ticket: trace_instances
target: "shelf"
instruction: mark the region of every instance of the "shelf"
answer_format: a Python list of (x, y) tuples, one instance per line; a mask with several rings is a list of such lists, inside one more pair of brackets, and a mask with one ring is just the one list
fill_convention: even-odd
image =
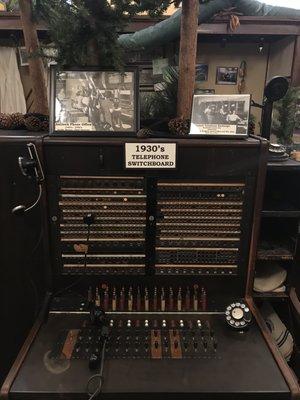
[(293, 260), (293, 255), (290, 249), (289, 249), (285, 247), (276, 247), (278, 248), (266, 249), (258, 249), (257, 256), (257, 260), (273, 261), (288, 260)]
[(300, 162), (296, 161), (292, 159), (288, 159), (288, 160), (281, 162), (269, 162), (268, 165), (268, 170), (280, 171), (284, 171), (299, 170), (300, 173)]
[(271, 210), (264, 210), (261, 212), (261, 216), (264, 217), (289, 218), (299, 218), (300, 216), (300, 210), (296, 210), (291, 209), (287, 210), (288, 209), (283, 210), (279, 210), (273, 209)]
[(285, 249), (277, 249), (275, 250), (258, 250), (257, 256), (257, 260), (266, 261), (289, 261), (293, 260), (293, 256), (291, 252), (289, 250)]
[(262, 239), (258, 245), (257, 260), (275, 261), (286, 260), (293, 260), (294, 256), (295, 243), (293, 237), (271, 237), (267, 239), (266, 238)]
[(289, 295), (287, 293), (283, 292), (277, 292), (279, 293), (273, 292), (259, 293), (253, 292), (253, 298), (265, 300), (277, 299), (277, 300), (290, 298), (289, 297)]

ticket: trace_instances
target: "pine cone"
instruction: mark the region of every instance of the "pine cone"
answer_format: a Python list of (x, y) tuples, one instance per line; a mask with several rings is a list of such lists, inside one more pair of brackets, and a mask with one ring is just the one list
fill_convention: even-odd
[(30, 117), (34, 116), (32, 117), (36, 117), (40, 120), (43, 121), (45, 119), (49, 119), (49, 116), (44, 114), (32, 112), (30, 113), (25, 114), (24, 118), (25, 117), (26, 118)]
[(13, 129), (11, 128), (12, 124), (11, 115), (2, 113), (0, 113), (0, 129)]
[(255, 122), (251, 122), (250, 120), (249, 125), (249, 134), (254, 135), (255, 135), (255, 129), (256, 125)]
[(41, 129), (44, 131), (49, 131), (49, 121), (45, 119), (46, 120), (42, 121), (41, 125)]
[(42, 123), (38, 117), (34, 116), (27, 116), (29, 117), (25, 118), (25, 126), (28, 131), (40, 131), (42, 128)]
[(190, 131), (190, 120), (181, 118), (173, 118), (175, 119), (171, 119), (168, 124), (169, 130), (172, 134), (177, 135), (187, 135)]
[(23, 114), (19, 113), (13, 113), (15, 114), (11, 114), (11, 129), (20, 129), (24, 128), (24, 118)]
[(150, 135), (154, 132), (149, 128), (144, 128), (140, 129), (137, 133), (137, 137), (142, 138), (152, 136)]

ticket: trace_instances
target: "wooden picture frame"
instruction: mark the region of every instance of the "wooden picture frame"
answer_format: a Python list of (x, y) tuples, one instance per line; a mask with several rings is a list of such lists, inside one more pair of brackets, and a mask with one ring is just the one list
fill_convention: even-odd
[(137, 67), (126, 67), (120, 72), (113, 69), (104, 69), (96, 67), (72, 68), (66, 67), (60, 70), (55, 66), (50, 66), (50, 134), (60, 136), (135, 136), (139, 128), (139, 83)]
[(217, 67), (216, 76), (216, 84), (219, 85), (236, 85), (238, 80), (239, 67)]

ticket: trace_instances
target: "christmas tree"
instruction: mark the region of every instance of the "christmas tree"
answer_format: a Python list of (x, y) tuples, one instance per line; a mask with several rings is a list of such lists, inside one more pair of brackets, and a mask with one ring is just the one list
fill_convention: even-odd
[(275, 134), (278, 139), (278, 142), (282, 144), (288, 145), (293, 143), (293, 134), (296, 126), (297, 112), (297, 105), (300, 99), (300, 89), (295, 87), (291, 87), (288, 91), (284, 98), (275, 103), (274, 104), (272, 126), (272, 133)]
[(150, 16), (155, 17), (160, 15), (172, 4), (179, 5), (180, 1), (164, 0), (161, 1), (157, 0), (36, 0), (35, 5), (35, 12), (36, 18), (41, 19), (45, 22), (48, 28), (50, 36), (54, 46), (57, 50), (57, 62), (62, 65), (75, 65), (79, 66), (92, 65), (98, 65), (110, 67), (120, 67), (122, 64), (122, 51), (117, 41), (119, 34), (132, 19), (136, 14), (147, 12)]

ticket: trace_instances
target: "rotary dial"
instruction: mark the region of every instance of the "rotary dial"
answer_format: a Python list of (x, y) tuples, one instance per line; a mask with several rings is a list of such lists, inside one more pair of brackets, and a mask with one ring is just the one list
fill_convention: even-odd
[(228, 306), (225, 311), (225, 315), (226, 321), (230, 327), (237, 329), (243, 329), (249, 325), (252, 319), (252, 315), (248, 307), (245, 303), (241, 302), (237, 302), (229, 305)]

